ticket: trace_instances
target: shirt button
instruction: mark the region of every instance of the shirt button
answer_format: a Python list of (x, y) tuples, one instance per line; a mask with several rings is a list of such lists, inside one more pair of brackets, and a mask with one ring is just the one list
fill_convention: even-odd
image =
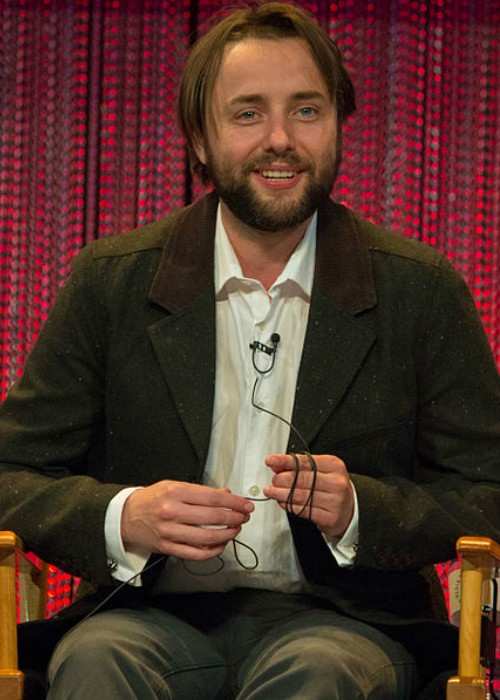
[(259, 495), (260, 493), (260, 489), (257, 485), (253, 485), (253, 486), (249, 488), (249, 492), (251, 496), (255, 497)]

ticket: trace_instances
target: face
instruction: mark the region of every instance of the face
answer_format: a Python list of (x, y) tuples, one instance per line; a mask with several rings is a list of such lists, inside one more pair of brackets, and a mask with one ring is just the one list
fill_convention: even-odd
[(235, 217), (248, 226), (259, 231), (283, 231), (298, 226), (311, 216), (323, 198), (329, 196), (338, 168), (339, 154), (336, 112), (325, 83), (304, 40), (292, 39), (247, 39), (226, 48), (214, 89), (205, 140), (196, 147), (197, 156), (206, 165), (218, 195)]

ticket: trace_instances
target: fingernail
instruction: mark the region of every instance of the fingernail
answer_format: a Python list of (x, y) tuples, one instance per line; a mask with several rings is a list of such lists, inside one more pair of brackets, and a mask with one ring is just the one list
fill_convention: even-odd
[(249, 513), (253, 511), (254, 509), (254, 504), (250, 502), (247, 502), (245, 505), (245, 510)]

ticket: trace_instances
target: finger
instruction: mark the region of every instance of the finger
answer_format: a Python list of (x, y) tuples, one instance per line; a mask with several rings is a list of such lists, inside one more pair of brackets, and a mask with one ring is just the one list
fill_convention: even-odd
[[(334, 514), (328, 511), (318, 507), (313, 504), (311, 509), (308, 504), (306, 507), (299, 505), (292, 505), (292, 511), (295, 516), (314, 522), (320, 530), (324, 531), (328, 530), (332, 536), (342, 535), (345, 530), (345, 526), (341, 522), (338, 514)], [(284, 503), (278, 503), (281, 509), (289, 512), (290, 508)]]
[(311, 491), (299, 490), (291, 499), (285, 495), (286, 491), (279, 494), (277, 501), (280, 508), (296, 516), (312, 520), (319, 527), (332, 529), (339, 518), (342, 505), (340, 499), (334, 500), (328, 495), (325, 499), (324, 494), (315, 493), (311, 499)]
[(244, 513), (226, 508), (210, 507), (193, 505), (182, 503), (175, 504), (164, 504), (162, 509), (161, 516), (164, 520), (177, 522), (189, 525), (196, 525), (200, 526), (207, 525), (238, 527), (250, 519), (250, 513)]
[(316, 489), (320, 487), (320, 478), (312, 472), (301, 471), (297, 473), (294, 471), (284, 471), (273, 476), (272, 481), (272, 486), (289, 489), (293, 486), (297, 488), (311, 489), (313, 482)]
[(222, 555), (225, 549), (225, 544), (213, 547), (208, 547), (202, 548), (194, 547), (184, 544), (166, 541), (159, 544), (161, 545), (154, 551), (163, 554), (173, 556), (179, 559), (184, 559), (196, 561), (204, 561)]
[(297, 454), (271, 454), (265, 457), (265, 464), (271, 468), (275, 473), (279, 473), (283, 471), (294, 471), (301, 468), (301, 455)]
[(308, 455), (299, 453), (294, 453), (290, 454), (273, 454), (266, 457), (265, 463), (276, 473), (280, 473), (284, 471), (298, 471), (305, 470), (310, 471), (317, 468), (316, 457), (313, 458), (312, 455)]
[(274, 475), (272, 479), (272, 485), (277, 487), (286, 488), (300, 488), (309, 489), (313, 488), (318, 491), (334, 492), (344, 488), (348, 482), (348, 476), (338, 473), (313, 472), (304, 470), (297, 473), (293, 471), (285, 471)]
[(254, 506), (252, 502), (243, 497), (233, 494), (227, 489), (217, 489), (196, 484), (186, 484), (178, 481), (171, 492), (172, 497), (176, 497), (184, 503), (192, 505), (201, 505), (215, 507), (225, 508), (243, 513), (249, 513), (254, 510)]
[(311, 504), (315, 507), (332, 516), (344, 510), (348, 505), (350, 513), (352, 512), (352, 499), (349, 493), (344, 492), (332, 493), (321, 491), (315, 491), (312, 495), (310, 490), (306, 489), (296, 489), (292, 495), (289, 489), (277, 489), (273, 487), (269, 487), (269, 497), (278, 502), (279, 505), (293, 505), (294, 511), (304, 508), (309, 511)]
[[(294, 471), (298, 468), (300, 470), (310, 471), (315, 467), (317, 471), (326, 473), (346, 470), (345, 463), (340, 459), (333, 455), (311, 455), (300, 453), (292, 454), (274, 454), (268, 455), (265, 459), (265, 464), (271, 468), (276, 473), (280, 473), (284, 471)], [(315, 461), (313, 466), (312, 459)]]
[(265, 492), (268, 497), (279, 502), (281, 504), (285, 504), (290, 502), (298, 506), (302, 506), (313, 501), (315, 505), (327, 509), (334, 509), (340, 499), (329, 493), (315, 491), (311, 500), (311, 490), (298, 488), (294, 490), (292, 496), (289, 488), (280, 488), (271, 486), (265, 488)]
[(168, 543), (184, 544), (193, 547), (217, 547), (224, 545), (238, 535), (242, 528), (230, 528), (228, 527), (216, 528), (192, 526), (176, 523), (170, 523), (158, 529), (158, 535), (161, 542)]

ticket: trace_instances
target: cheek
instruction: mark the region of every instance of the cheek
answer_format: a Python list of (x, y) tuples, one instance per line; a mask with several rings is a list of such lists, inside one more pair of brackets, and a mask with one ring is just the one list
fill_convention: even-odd
[(219, 139), (219, 153), (224, 154), (224, 159), (236, 163), (245, 161), (259, 153), (262, 148), (263, 135), (260, 129), (256, 127), (250, 128), (241, 128), (229, 129), (225, 132), (224, 137)]
[(335, 148), (337, 136), (337, 131), (331, 124), (319, 122), (315, 124), (304, 124), (296, 130), (296, 142), (299, 148), (303, 149), (316, 159), (324, 158), (325, 154), (335, 152)]

